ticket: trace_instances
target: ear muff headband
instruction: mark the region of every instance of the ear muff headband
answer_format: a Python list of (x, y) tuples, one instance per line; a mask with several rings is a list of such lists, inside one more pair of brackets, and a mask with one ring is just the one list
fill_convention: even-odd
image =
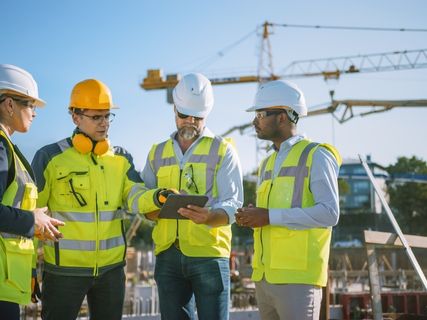
[(109, 150), (110, 146), (109, 140), (105, 139), (100, 141), (94, 141), (80, 130), (76, 129), (73, 134), (72, 139), (72, 143), (75, 149), (79, 152), (83, 154), (88, 154), (86, 153), (92, 152), (96, 155), (103, 155)]

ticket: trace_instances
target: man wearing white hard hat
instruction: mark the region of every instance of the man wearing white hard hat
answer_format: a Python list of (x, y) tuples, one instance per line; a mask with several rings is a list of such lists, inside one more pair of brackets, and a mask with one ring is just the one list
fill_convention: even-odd
[(36, 296), (32, 296), (32, 290), (37, 282), (32, 277), (32, 262), (34, 253), (33, 235), (43, 240), (47, 239), (57, 241), (63, 235), (55, 228), (63, 223), (46, 215), (48, 207), (36, 208), (37, 190), (34, 181), (34, 175), (29, 164), (16, 145), (11, 141), (11, 137), (14, 132), (24, 133), (28, 131), (36, 115), (36, 107), (43, 107), (45, 102), (39, 98), (37, 84), (30, 73), (16, 66), (7, 64), (0, 64), (0, 205), (0, 319), (18, 320), (20, 316), (19, 305), (29, 304), (32, 298), (33, 302), (37, 302)]
[(181, 193), (196, 195), (206, 195), (209, 199), (205, 208), (193, 205), (178, 210), (179, 214), (188, 219), (158, 219), (157, 214), (146, 216), (157, 221), (153, 233), (156, 254), (155, 279), (158, 286), (162, 319), (194, 319), (194, 299), (197, 307), (198, 318), (215, 320), (228, 319), (230, 294), (230, 277), (229, 262), (231, 242), (231, 229), (230, 224), (234, 222), (234, 214), (237, 208), (241, 206), (243, 201), (242, 173), (236, 152), (230, 143), (224, 139), (213, 134), (205, 125), (206, 119), (214, 104), (211, 82), (202, 74), (188, 74), (178, 83), (173, 92), (175, 119), (177, 130), (171, 134), (170, 139), (155, 145), (151, 149), (142, 176), (147, 188), (175, 188)]
[(276, 80), (261, 85), (256, 94), (254, 106), (247, 110), (256, 112), (253, 122), (258, 138), (273, 142), (274, 152), (262, 161), (259, 169), (256, 206), (251, 206), (238, 209), (235, 220), (239, 225), (254, 228), (254, 250), (252, 279), (256, 284), (256, 295), (261, 317), (265, 320), (283, 319), (308, 320), (319, 318), (322, 295), (322, 288), (327, 282), (327, 273), (331, 235), (331, 227), (337, 224), (339, 215), (339, 204), (337, 179), (341, 158), (337, 150), (332, 145), (315, 143), (298, 134), (296, 127), (299, 117), (308, 115), (303, 93), (295, 84), (286, 81)]

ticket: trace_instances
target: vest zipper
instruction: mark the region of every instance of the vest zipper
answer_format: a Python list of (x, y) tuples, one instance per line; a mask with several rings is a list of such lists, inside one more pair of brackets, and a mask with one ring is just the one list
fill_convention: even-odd
[[(263, 255), (264, 251), (263, 244), (263, 228), (261, 228), (260, 235), (261, 249), (262, 247), (261, 258), (261, 263), (263, 263)], [(269, 193), (268, 191), (267, 204), (267, 211), (269, 206), (269, 201), (271, 192), (273, 185), (273, 181), (272, 179), (270, 186)]]
[[(176, 240), (177, 238), (179, 242), (179, 220), (177, 217), (176, 222)], [(179, 183), (179, 187), (178, 185), (179, 192), (181, 190), (181, 186), (182, 172), (183, 171), (180, 167)]]

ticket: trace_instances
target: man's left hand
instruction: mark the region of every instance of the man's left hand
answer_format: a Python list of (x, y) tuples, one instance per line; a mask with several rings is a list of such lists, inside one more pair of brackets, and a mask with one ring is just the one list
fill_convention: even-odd
[(180, 208), (178, 211), (182, 216), (187, 218), (197, 224), (209, 224), (210, 219), (212, 214), (207, 207), (201, 207), (194, 205), (189, 205), (185, 208)]
[(269, 213), (268, 209), (249, 206), (250, 207), (245, 207), (237, 209), (237, 213), (235, 214), (236, 222), (239, 226), (255, 228), (256, 227), (261, 227), (269, 225)]

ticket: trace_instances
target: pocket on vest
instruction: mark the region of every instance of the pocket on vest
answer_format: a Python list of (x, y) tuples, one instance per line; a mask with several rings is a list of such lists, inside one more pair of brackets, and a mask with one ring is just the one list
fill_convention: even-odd
[(217, 237), (219, 232), (218, 228), (214, 228), (204, 225), (198, 225), (189, 221), (189, 241), (190, 245), (195, 246), (211, 246), (217, 244)]
[(152, 235), (154, 243), (159, 246), (164, 245), (164, 244), (173, 242), (176, 232), (176, 228), (168, 225), (171, 223), (177, 224), (175, 220), (165, 219), (160, 219), (157, 223), (152, 232)]
[(19, 240), (5, 240), (4, 242), (6, 254), (6, 283), (24, 293), (28, 293), (31, 292), (31, 275), (32, 257), (34, 253), (34, 246), (32, 240), (28, 239)]
[(270, 257), (271, 263), (270, 265), (272, 269), (306, 270), (308, 266), (308, 244), (309, 232), (305, 230), (294, 231), (281, 227), (279, 228), (272, 228), (272, 231), (270, 245), (270, 251), (271, 255)]

